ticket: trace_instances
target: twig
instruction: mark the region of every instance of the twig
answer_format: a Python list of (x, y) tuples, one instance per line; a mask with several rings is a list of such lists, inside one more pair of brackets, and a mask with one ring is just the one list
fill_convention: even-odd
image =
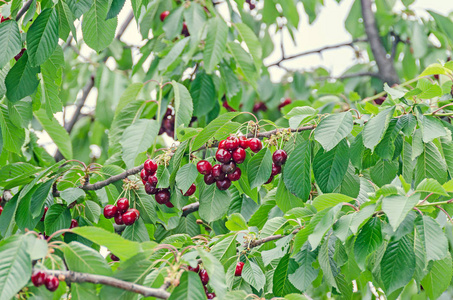
[(94, 86), (94, 76), (90, 76), (90, 79), (84, 87), (82, 91), (82, 96), (77, 103), (75, 111), (70, 121), (66, 124), (65, 129), (70, 133), (78, 119), (82, 109), (91, 90)]
[(323, 80), (332, 79), (341, 80), (350, 78), (361, 77), (367, 77), (365, 76), (374, 77), (378, 77), (379, 79), (380, 75), (378, 73), (370, 72), (359, 72), (357, 73), (346, 74), (336, 77), (332, 76), (328, 76), (318, 77), (314, 79), (317, 80)]
[(161, 299), (166, 299), (170, 297), (170, 293), (163, 288), (152, 288), (129, 282), (117, 279), (113, 277), (84, 273), (69, 271), (50, 270), (46, 270), (46, 273), (50, 273), (58, 276), (60, 280), (64, 280), (68, 283), (83, 283), (87, 282), (97, 284), (101, 284), (110, 286), (140, 294), (146, 297), (155, 297)]
[(198, 210), (199, 208), (199, 202), (196, 202), (185, 206), (182, 208), (183, 214), (183, 216), (186, 216)]
[(16, 17), (16, 21), (19, 21), (21, 17), (25, 14), (30, 7), (33, 1), (34, 0), (28, 0), (22, 8), (18, 13)]
[(132, 20), (133, 20), (134, 16), (133, 12), (131, 11), (122, 25), (118, 31), (116, 35), (116, 39), (120, 40), (120, 39), (129, 25)]
[[(287, 235), (283, 235), (279, 234), (277, 235), (273, 235), (268, 237), (253, 241), (249, 244), (249, 248), (253, 248), (261, 245), (264, 243), (271, 241), (277, 240), (282, 238), (286, 236)], [(294, 230), (293, 231), (291, 234), (295, 234), (299, 232), (302, 228), (298, 228)]]

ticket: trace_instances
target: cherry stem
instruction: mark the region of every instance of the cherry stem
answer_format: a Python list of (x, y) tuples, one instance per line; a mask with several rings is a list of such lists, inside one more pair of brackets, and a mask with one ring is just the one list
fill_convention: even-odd
[(68, 232), (72, 232), (71, 231), (70, 229), (63, 229), (59, 230), (55, 232), (47, 238), (47, 242), (48, 242), (54, 237), (62, 233)]

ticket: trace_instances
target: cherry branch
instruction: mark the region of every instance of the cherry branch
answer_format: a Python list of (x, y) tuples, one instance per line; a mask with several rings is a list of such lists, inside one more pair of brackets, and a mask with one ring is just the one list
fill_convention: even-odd
[(333, 76), (328, 76), (318, 77), (314, 79), (316, 80), (322, 80), (333, 79), (340, 80), (358, 77), (375, 77), (380, 78), (380, 76), (378, 73), (372, 72), (359, 72), (355, 73), (345, 74), (337, 77)]
[[(268, 237), (257, 240), (252, 241), (249, 245), (248, 247), (251, 248), (257, 247), (267, 242), (277, 240), (287, 236), (288, 235), (277, 234), (279, 235), (275, 235), (269, 236)], [(294, 230), (293, 230), (291, 234), (297, 234), (302, 228), (298, 228)]]
[(144, 286), (130, 282), (125, 281), (117, 279), (113, 277), (84, 273), (69, 271), (50, 270), (46, 270), (46, 273), (50, 273), (58, 276), (60, 280), (64, 280), (68, 283), (85, 283), (85, 282), (97, 284), (101, 284), (106, 285), (140, 294), (146, 297), (155, 297), (161, 299), (166, 299), (170, 297), (170, 293), (165, 290), (165, 286), (157, 289)]
[(27, 12), (34, 0), (28, 0), (22, 8), (18, 13), (16, 17), (16, 21), (19, 21), (22, 16)]

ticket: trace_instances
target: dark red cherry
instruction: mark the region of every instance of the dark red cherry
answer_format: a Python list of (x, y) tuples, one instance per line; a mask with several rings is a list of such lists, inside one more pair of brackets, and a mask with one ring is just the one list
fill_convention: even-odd
[(206, 174), (208, 175), (204, 175), (204, 182), (208, 185), (209, 185), (213, 184), (216, 180), (212, 174)]
[(264, 183), (267, 184), (271, 183), (274, 178), (275, 177), (271, 175), (267, 182)]
[(218, 164), (217, 164), (213, 166), (211, 174), (214, 178), (216, 180), (221, 180), (225, 179), (225, 174), (222, 170), (222, 166)]
[(212, 167), (211, 163), (205, 160), (202, 160), (197, 163), (197, 169), (200, 174), (206, 175), (211, 173)]
[(59, 286), (59, 282), (58, 278), (52, 275), (47, 275), (45, 279), (44, 283), (47, 289), (52, 292), (56, 290), (57, 290), (58, 286)]
[(146, 182), (145, 187), (145, 192), (150, 195), (156, 194), (158, 191), (158, 189), (153, 185), (148, 182)]
[(200, 265), (198, 265), (194, 268), (189, 265), (188, 268), (188, 270), (193, 272), (198, 273), (200, 270)]
[(278, 108), (280, 109), (287, 105), (291, 104), (292, 102), (290, 98), (287, 98), (279, 104)]
[(122, 213), (127, 211), (129, 207), (129, 200), (126, 198), (120, 198), (117, 202), (117, 204), (116, 204), (118, 212)]
[(124, 225), (123, 219), (122, 218), (122, 214), (118, 212), (115, 216), (114, 219), (115, 223), (118, 225)]
[(165, 11), (161, 13), (160, 16), (160, 20), (163, 22), (170, 13), (169, 11)]
[(224, 147), (226, 147), (225, 143), (226, 145), (226, 140), (221, 140), (219, 143), (218, 148), (221, 149), (227, 149)]
[(164, 204), (169, 208), (173, 208), (175, 206), (169, 201)]
[(140, 213), (137, 209), (133, 208), (131, 209), (130, 210), (130, 211), (135, 212), (136, 216), (136, 220), (138, 220), (140, 216)]
[(274, 152), (272, 158), (275, 165), (279, 166), (284, 165), (287, 159), (287, 155), (286, 151), (280, 149)]
[(206, 295), (208, 300), (209, 299), (213, 299), (217, 296), (216, 295), (215, 293), (208, 293)]
[(228, 163), (231, 159), (231, 153), (228, 151), (222, 148), (219, 148), (216, 153), (216, 157), (217, 161), (218, 161), (222, 163)]
[(216, 181), (216, 185), (219, 190), (227, 190), (231, 185), (231, 181), (227, 178), (223, 180), (220, 180)]
[(148, 176), (149, 175), (154, 175), (157, 170), (158, 166), (157, 165), (153, 160), (149, 159), (147, 160), (146, 160), (144, 164), (144, 168)]
[(207, 271), (204, 269), (202, 269), (201, 271), (200, 269), (199, 276), (201, 280), (203, 285), (207, 285), (207, 284), (209, 281), (209, 277)]
[(196, 190), (196, 185), (194, 184), (192, 184), (189, 188), (184, 195), (185, 196), (190, 196), (194, 194)]
[(239, 146), (239, 139), (236, 137), (228, 137), (225, 143), (225, 149), (231, 151), (236, 150)]
[(251, 138), (250, 140), (249, 138), (248, 144), (251, 151), (255, 153), (259, 152), (262, 148), (262, 142), (257, 138)]
[(79, 226), (78, 221), (74, 219), (72, 219), (71, 222), (69, 229), (71, 229)]
[(278, 166), (274, 163), (272, 163), (272, 169), (271, 176), (275, 176), (280, 173), (281, 173), (281, 166)]
[(125, 225), (133, 225), (137, 218), (137, 216), (136, 212), (132, 210), (128, 210), (128, 211), (122, 214), (122, 218)]
[(230, 174), (233, 173), (236, 168), (236, 164), (233, 162), (228, 162), (230, 163), (223, 164), (222, 167), (222, 172), (226, 174)]
[(150, 176), (148, 176), (147, 182), (151, 184), (153, 186), (157, 186), (158, 180), (156, 176), (154, 175)]
[(146, 183), (148, 179), (148, 175), (146, 174), (146, 170), (144, 169), (142, 169), (140, 173), (140, 176), (142, 180), (143, 184), (147, 184)]
[(183, 35), (186, 37), (190, 35), (189, 31), (188, 30), (187, 26), (185, 22), (183, 22), (183, 27), (181, 33)]
[(240, 179), (241, 175), (241, 170), (240, 168), (236, 168), (233, 173), (227, 175), (228, 179), (232, 181), (236, 181)]
[(41, 221), (44, 221), (45, 219), (46, 214), (48, 210), (48, 207), (44, 207), (44, 212), (41, 218)]
[(3, 211), (3, 207), (0, 206), (0, 217)]
[(170, 201), (171, 194), (170, 193), (167, 189), (165, 189), (158, 191), (155, 195), (155, 199), (157, 203), (162, 204), (164, 204)]
[(111, 260), (114, 261), (119, 261), (120, 259), (118, 257), (111, 253), (110, 256)]
[(238, 262), (236, 266), (235, 272), (235, 276), (241, 276), (244, 264), (244, 262)]
[(23, 55), (26, 49), (24, 48), (22, 48), (20, 52), (13, 58), (17, 61), (23, 56)]
[(234, 161), (238, 164), (240, 164), (244, 162), (246, 157), (246, 151), (241, 147), (240, 147), (235, 150), (234, 151), (232, 156)]
[(246, 136), (241, 136), (237, 137), (239, 138), (239, 146), (244, 149), (247, 149), (249, 147), (248, 142), (248, 138), (247, 140)]
[(44, 284), (46, 276), (46, 275), (47, 274), (42, 271), (37, 271), (33, 273), (31, 277), (31, 280), (34, 286), (38, 287)]

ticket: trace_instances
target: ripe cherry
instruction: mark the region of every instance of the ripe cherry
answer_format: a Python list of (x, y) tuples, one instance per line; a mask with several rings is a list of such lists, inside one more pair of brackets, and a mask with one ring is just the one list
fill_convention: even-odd
[(135, 212), (136, 216), (136, 220), (138, 220), (140, 216), (140, 213), (137, 209), (133, 208), (129, 210)]
[(142, 180), (143, 184), (145, 184), (147, 182), (148, 178), (148, 176), (145, 169), (142, 169), (140, 173), (140, 176)]
[(158, 191), (158, 189), (153, 185), (148, 182), (146, 182), (145, 187), (145, 192), (150, 195), (156, 194)]
[(204, 182), (208, 185), (212, 185), (216, 180), (212, 174), (206, 174), (208, 175), (204, 175)]
[(69, 229), (71, 229), (79, 226), (78, 221), (74, 219), (72, 219), (71, 222)]
[(292, 103), (292, 100), (290, 98), (286, 98), (285, 100), (280, 103), (278, 107), (279, 109), (283, 108), (283, 107), (288, 105)]
[(218, 148), (221, 149), (226, 149), (226, 140), (221, 140), (219, 143)]
[(181, 33), (181, 34), (185, 36), (185, 37), (190, 36), (190, 34), (188, 30), (187, 26), (185, 22), (183, 22), (183, 27)]
[(275, 176), (280, 173), (281, 173), (281, 166), (279, 166), (274, 163), (272, 163), (272, 169), (271, 176)]
[(44, 211), (43, 216), (42, 216), (40, 221), (44, 221), (45, 219), (46, 214), (48, 210), (48, 207), (44, 207)]
[(214, 164), (211, 175), (213, 176), (216, 181), (225, 179), (225, 173), (223, 173), (222, 168), (222, 166), (218, 164), (216, 164), (215, 166)]
[(233, 173), (227, 175), (228, 179), (232, 181), (236, 181), (240, 179), (241, 175), (241, 170), (240, 168), (236, 168)]
[(3, 211), (3, 207), (0, 206), (0, 217)]
[(20, 52), (13, 58), (17, 61), (23, 56), (23, 55), (26, 49), (24, 48), (22, 48)]
[(170, 193), (167, 189), (163, 189), (163, 190), (158, 191), (155, 196), (155, 198), (156, 202), (160, 204), (164, 204), (170, 201), (171, 194)]
[(221, 162), (222, 163), (228, 163), (231, 159), (231, 153), (228, 151), (222, 148), (219, 148), (216, 153), (216, 157), (217, 161)]
[(249, 138), (248, 144), (252, 152), (256, 153), (260, 151), (262, 148), (262, 142), (257, 138), (251, 138), (250, 140)]
[(278, 150), (274, 152), (272, 158), (275, 165), (279, 166), (284, 165), (287, 159), (287, 155), (286, 151), (282, 150)]
[(150, 176), (148, 176), (148, 181), (147, 179), (148, 183), (149, 183), (153, 186), (157, 186), (158, 180), (156, 176), (154, 175)]
[(117, 204), (116, 204), (118, 212), (122, 213), (127, 211), (129, 207), (129, 200), (126, 198), (120, 198), (117, 202)]
[(230, 163), (223, 164), (222, 167), (222, 172), (226, 174), (230, 174), (233, 173), (236, 168), (236, 164), (233, 162), (228, 162)]
[(58, 286), (59, 286), (59, 282), (58, 278), (52, 275), (47, 275), (45, 279), (44, 283), (47, 289), (52, 292), (56, 290), (57, 290)]
[(208, 300), (209, 299), (213, 299), (217, 296), (216, 295), (215, 293), (208, 293), (206, 295)]
[(157, 165), (153, 160), (149, 159), (147, 160), (146, 160), (144, 164), (144, 168), (146, 172), (147, 175), (154, 175), (157, 170), (158, 166)]
[(119, 261), (120, 259), (112, 253), (110, 255), (111, 260), (114, 261)]
[(216, 185), (219, 190), (227, 190), (231, 185), (231, 181), (227, 178), (228, 179), (220, 180), (216, 181)]
[(135, 212), (136, 211), (128, 210), (127, 212), (123, 213), (122, 218), (125, 225), (132, 225), (136, 221), (137, 215)]
[(264, 183), (267, 184), (271, 183), (274, 178), (275, 177), (271, 175), (267, 182)]
[(118, 225), (124, 225), (123, 219), (122, 218), (122, 214), (118, 212), (115, 216), (114, 219), (115, 223)]
[(199, 276), (203, 285), (207, 285), (207, 284), (209, 281), (209, 277), (207, 271), (204, 269), (202, 269), (201, 271), (200, 269)]
[(246, 136), (241, 136), (237, 137), (239, 138), (239, 146), (244, 149), (247, 149), (249, 147), (248, 142), (248, 138), (247, 140)]
[(104, 207), (104, 216), (106, 219), (110, 219), (114, 217), (118, 211), (118, 208), (114, 205), (109, 204)]
[(225, 143), (225, 149), (231, 151), (236, 150), (239, 146), (239, 139), (236, 137), (228, 137)]
[(165, 11), (161, 13), (160, 16), (160, 20), (163, 22), (170, 13), (169, 11)]
[(173, 208), (175, 206), (169, 201), (164, 204), (169, 208)]
[(244, 162), (246, 157), (246, 151), (242, 148), (240, 147), (235, 150), (234, 151), (232, 156), (234, 161), (238, 164), (240, 164)]
[(200, 174), (206, 175), (211, 173), (212, 167), (211, 163), (205, 160), (202, 160), (197, 163), (197, 169)]
[(236, 266), (235, 272), (235, 276), (241, 276), (244, 264), (244, 262), (238, 262)]
[(196, 185), (194, 184), (192, 184), (189, 188), (184, 195), (185, 196), (190, 196), (194, 194), (196, 190)]
[(46, 273), (45, 273), (41, 271), (37, 271), (33, 273), (31, 277), (31, 280), (34, 286), (38, 287), (44, 284), (46, 276)]
[(198, 265), (194, 268), (189, 265), (188, 268), (188, 270), (193, 272), (198, 273), (200, 270), (200, 265)]

